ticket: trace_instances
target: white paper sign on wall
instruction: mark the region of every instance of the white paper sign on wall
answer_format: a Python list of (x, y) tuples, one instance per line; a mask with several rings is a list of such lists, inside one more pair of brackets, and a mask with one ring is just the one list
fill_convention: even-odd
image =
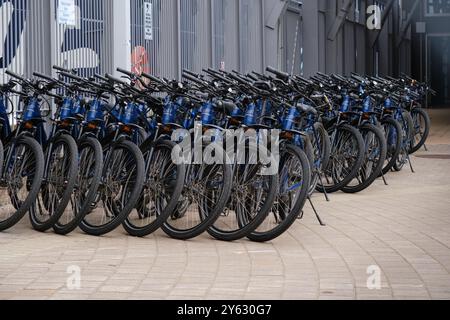
[(59, 0), (58, 11), (58, 23), (62, 25), (75, 26), (76, 26), (76, 11), (75, 0)]
[(144, 22), (145, 36), (145, 40), (153, 40), (153, 4), (150, 2), (144, 2)]

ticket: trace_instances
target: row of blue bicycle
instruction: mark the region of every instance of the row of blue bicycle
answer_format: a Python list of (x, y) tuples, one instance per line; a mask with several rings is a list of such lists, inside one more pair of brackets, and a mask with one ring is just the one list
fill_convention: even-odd
[(199, 74), (184, 69), (182, 81), (170, 80), (146, 74), (137, 75), (122, 69), (116, 70), (123, 75), (120, 79), (107, 74), (84, 78), (75, 71), (54, 66), (56, 78), (34, 72), (34, 79), (28, 79), (9, 71), (10, 81), (0, 87), (0, 212), (0, 231), (14, 227), (28, 212), (33, 229), (43, 232), (50, 230), (65, 236), (78, 228), (90, 235), (102, 236), (121, 226), (132, 236), (144, 237), (161, 229), (171, 238), (187, 240), (207, 232), (217, 240), (234, 241), (245, 237), (260, 242), (273, 240), (288, 230), (297, 219), (302, 217), (305, 204), (317, 192), (323, 193), (328, 201), (328, 194), (337, 191), (352, 193), (363, 191), (391, 171), (399, 171), (408, 163), (412, 166), (410, 155), (424, 146), (429, 133), (430, 119), (420, 104), (432, 90), (426, 85), (404, 76), (400, 78), (326, 75), (320, 73), (309, 79), (284, 73), (269, 67), (266, 74), (229, 72), (208, 69)]

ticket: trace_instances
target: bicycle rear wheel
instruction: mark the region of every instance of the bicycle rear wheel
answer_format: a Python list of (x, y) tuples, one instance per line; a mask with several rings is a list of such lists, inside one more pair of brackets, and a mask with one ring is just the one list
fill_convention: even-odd
[(87, 234), (95, 236), (100, 236), (111, 232), (121, 225), (136, 205), (142, 191), (145, 175), (145, 170), (144, 159), (141, 150), (133, 143), (129, 141), (124, 141), (109, 145), (105, 148), (106, 152), (105, 161), (101, 182), (96, 201), (96, 207), (89, 213), (84, 218), (79, 227)]
[(414, 127), (413, 134), (414, 135), (412, 147), (410, 151), (411, 154), (415, 153), (422, 148), (425, 144), (428, 138), (430, 131), (431, 125), (431, 121), (429, 116), (427, 112), (423, 109), (419, 107), (417, 107), (411, 110), (411, 115), (413, 119), (413, 123)]
[(397, 121), (392, 118), (384, 118), (381, 123), (384, 130), (385, 137), (387, 145), (387, 153), (386, 158), (382, 172), (385, 176), (392, 169), (400, 153), (402, 142), (402, 129), (400, 125)]
[(337, 127), (332, 139), (333, 140), (330, 161), (324, 173), (323, 185), (318, 185), (317, 190), (320, 192), (324, 192), (331, 193), (339, 191), (354, 179), (358, 173), (364, 161), (365, 149), (364, 140), (360, 132), (355, 128), (346, 124)]
[(22, 137), (6, 145), (4, 152), (1, 156), (6, 155), (2, 162), (3, 168), (0, 184), (0, 232), (12, 227), (19, 222), (30, 209), (37, 197), (42, 182), (44, 171), (44, 157), (42, 149), (38, 142), (34, 139), (30, 137)]
[(247, 237), (251, 240), (257, 242), (265, 242), (270, 241), (280, 236), (290, 228), (297, 219), (301, 213), (304, 205), (308, 196), (308, 192), (311, 180), (311, 174), (309, 162), (305, 152), (298, 147), (290, 144), (287, 144), (281, 154), (279, 169), (279, 190), (274, 204), (271, 211), (261, 225)]
[(320, 181), (320, 175), (327, 167), (330, 159), (331, 149), (331, 143), (329, 135), (322, 123), (317, 123), (314, 125), (315, 129), (315, 134), (311, 138), (312, 145), (313, 149), (314, 159), (314, 164), (311, 173), (312, 177), (308, 194), (311, 195), (315, 192), (318, 185)]
[(360, 129), (364, 139), (366, 148), (364, 162), (356, 177), (346, 186), (341, 190), (346, 193), (357, 193), (362, 191), (369, 187), (380, 175), (386, 158), (387, 151), (386, 140), (382, 131), (374, 125), (370, 124), (365, 124)]
[(411, 146), (413, 142), (414, 131), (414, 127), (413, 120), (410, 113), (405, 111), (402, 115), (402, 119), (400, 122), (402, 129), (402, 142), (399, 155), (393, 167), (395, 171), (400, 172), (403, 168), (406, 163), (407, 163), (409, 154), (411, 149)]

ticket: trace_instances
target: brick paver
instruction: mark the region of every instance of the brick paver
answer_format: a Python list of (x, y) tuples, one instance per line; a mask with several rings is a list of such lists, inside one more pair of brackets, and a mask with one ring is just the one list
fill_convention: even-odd
[[(41, 234), (32, 231), (26, 219), (11, 230), (0, 233), (0, 299), (450, 299), (450, 160), (414, 157), (413, 161), (417, 174), (412, 174), (407, 168), (401, 172), (387, 176), (389, 187), (378, 181), (368, 190), (358, 195), (333, 194), (328, 204), (320, 194), (314, 197), (315, 204), (327, 223), (326, 227), (319, 226), (307, 205), (304, 220), (299, 221), (284, 235), (271, 243), (259, 244), (243, 240), (232, 244), (216, 241), (205, 235), (189, 242), (173, 241), (160, 232), (145, 239), (131, 238), (120, 230), (101, 238), (90, 237), (78, 231), (66, 237), (61, 237), (51, 233)], [(442, 120), (441, 112), (436, 115), (439, 125), (433, 128), (428, 153), (421, 152), (417, 155), (450, 155), (450, 124)], [(73, 265), (81, 270), (81, 287), (77, 291), (67, 288), (68, 272)], [(369, 266), (380, 268), (380, 289), (370, 290), (367, 286)]]

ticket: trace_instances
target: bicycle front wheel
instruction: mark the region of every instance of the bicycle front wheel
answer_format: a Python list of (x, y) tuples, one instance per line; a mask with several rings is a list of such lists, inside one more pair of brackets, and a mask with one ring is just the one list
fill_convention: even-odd
[(2, 162), (4, 164), (0, 184), (0, 231), (8, 229), (12, 227), (20, 221), (29, 210), (35, 201), (40, 189), (44, 172), (44, 157), (42, 149), (38, 142), (34, 139), (29, 137), (22, 137), (12, 142), (5, 147), (4, 153), (6, 156)]
[(80, 224), (80, 228), (89, 235), (98, 236), (104, 235), (114, 230), (121, 225), (130, 213), (135, 207), (141, 194), (144, 182), (145, 174), (145, 168), (144, 159), (141, 151), (135, 144), (130, 141), (124, 141), (106, 146), (104, 167), (102, 178), (97, 196), (95, 208), (89, 213), (84, 218)]
[(88, 212), (91, 211), (101, 180), (103, 168), (103, 152), (102, 147), (98, 139), (91, 137), (84, 137), (79, 143), (79, 168), (75, 187), (70, 202), (70, 207), (68, 207), (59, 220), (53, 227), (56, 234), (65, 235), (75, 230)]
[(142, 193), (136, 207), (128, 216), (123, 225), (125, 229), (131, 236), (142, 237), (149, 235), (157, 230), (162, 226), (177, 207), (184, 185), (186, 170), (184, 164), (175, 164), (172, 160), (172, 151), (176, 144), (168, 140), (162, 140), (147, 146), (141, 147), (147, 167), (146, 177)]
[(382, 131), (374, 125), (370, 124), (366, 124), (361, 127), (360, 130), (363, 136), (365, 143), (365, 157), (364, 162), (356, 177), (346, 186), (341, 190), (346, 193), (358, 193), (368, 188), (380, 176), (386, 157), (387, 151), (386, 140)]
[(254, 146), (250, 145), (245, 147), (245, 155), (237, 156), (233, 169), (232, 193), (228, 205), (214, 224), (208, 229), (208, 233), (215, 238), (222, 241), (235, 241), (248, 236), (259, 227), (269, 213), (274, 203), (278, 188), (278, 168), (272, 168), (275, 160), (271, 154), (272, 160), (270, 164), (259, 161), (258, 156), (259, 148)]
[[(222, 147), (214, 144), (203, 147), (205, 157), (202, 164), (189, 164), (186, 168), (186, 175), (184, 187), (175, 212), (169, 217), (162, 227), (163, 230), (166, 234), (175, 239), (185, 240), (194, 238), (205, 232), (211, 225), (215, 223), (219, 216), (224, 210), (231, 194), (232, 182), (232, 168)], [(213, 153), (207, 152), (215, 149)], [(214, 153), (215, 157), (209, 157)]]
[(261, 225), (252, 233), (247, 237), (251, 240), (257, 242), (265, 242), (270, 241), (280, 236), (290, 228), (297, 219), (301, 213), (308, 196), (309, 187), (311, 182), (311, 174), (309, 162), (305, 152), (295, 145), (288, 144), (282, 152), (280, 159), (278, 193), (271, 211)]
[(72, 136), (64, 134), (51, 141), (50, 146), (45, 155), (46, 159), (44, 178), (42, 185), (35, 203), (30, 209), (30, 220), (33, 227), (36, 231), (44, 232), (53, 227), (61, 217), (68, 205), (76, 182), (78, 167), (78, 148), (76, 143)]

